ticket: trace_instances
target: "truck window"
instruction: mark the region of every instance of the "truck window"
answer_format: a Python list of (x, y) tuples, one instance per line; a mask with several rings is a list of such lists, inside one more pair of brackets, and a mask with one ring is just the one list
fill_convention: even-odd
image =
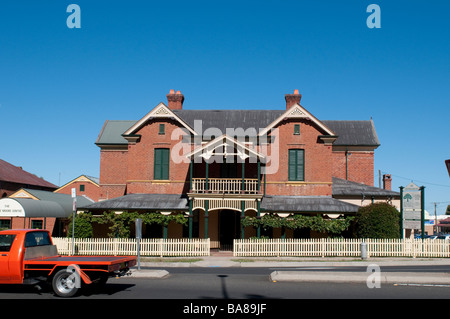
[(10, 250), (15, 237), (15, 235), (0, 235), (0, 251), (3, 252), (9, 252)]
[(47, 245), (51, 245), (50, 235), (46, 232), (31, 232), (26, 234), (25, 239), (25, 247), (42, 246)]

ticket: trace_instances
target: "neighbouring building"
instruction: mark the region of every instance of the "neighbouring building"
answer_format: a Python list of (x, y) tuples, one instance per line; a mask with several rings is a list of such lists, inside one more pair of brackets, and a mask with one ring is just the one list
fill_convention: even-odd
[[(399, 201), (399, 193), (390, 190), (390, 176), (386, 175), (383, 189), (374, 187), (374, 152), (380, 146), (373, 120), (350, 121), (320, 120), (301, 105), (301, 96), (296, 89), (293, 94), (285, 94), (286, 105), (270, 110), (199, 110), (183, 108), (184, 95), (172, 90), (167, 96), (167, 104), (161, 102), (140, 119), (134, 121), (106, 120), (95, 143), (100, 149), (100, 174), (99, 202), (83, 208), (95, 213), (106, 211), (125, 211), (158, 212), (162, 214), (185, 214), (189, 221), (188, 227), (172, 224), (164, 231), (164, 237), (203, 237), (211, 239), (212, 247), (220, 247), (231, 244), (234, 238), (247, 238), (259, 235), (255, 229), (241, 226), (241, 219), (246, 216), (260, 217), (266, 214), (277, 214), (285, 218), (294, 214), (319, 214), (328, 219), (355, 214), (360, 206), (375, 201)], [(310, 232), (285, 231), (284, 237), (311, 237), (324, 235)], [(149, 227), (143, 232), (146, 237), (158, 237), (163, 236), (163, 230)], [(274, 237), (281, 237), (281, 230), (273, 229), (268, 235)]]
[(100, 192), (99, 180), (98, 178), (86, 175), (82, 175), (70, 181), (54, 191), (56, 193), (66, 194), (71, 195), (73, 187), (75, 189), (77, 195), (86, 197), (94, 201), (99, 201), (99, 190)]
[(22, 169), (22, 167), (15, 166), (1, 159), (0, 160), (0, 198), (4, 198), (12, 194), (21, 188), (35, 189), (39, 190), (52, 191), (56, 190), (59, 187)]
[[(67, 232), (67, 226), (73, 213), (73, 198), (69, 195), (40, 190), (23, 188), (8, 196), (10, 197), (0, 199), (0, 229), (28, 228), (49, 230), (53, 236), (66, 236)], [(83, 196), (76, 196), (76, 202), (77, 206), (85, 206), (93, 203), (93, 201)]]

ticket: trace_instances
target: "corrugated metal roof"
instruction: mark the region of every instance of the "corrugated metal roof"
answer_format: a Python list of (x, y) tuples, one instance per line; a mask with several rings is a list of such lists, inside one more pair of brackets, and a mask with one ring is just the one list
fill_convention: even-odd
[(366, 121), (335, 121), (326, 120), (321, 121), (338, 135), (337, 139), (334, 143), (334, 145), (348, 145), (371, 146), (376, 146), (380, 145), (372, 120)]
[(388, 196), (399, 197), (401, 193), (392, 191), (363, 184), (334, 177), (333, 176), (332, 183), (332, 195), (335, 196), (362, 196), (362, 195), (370, 197), (371, 196), (380, 196), (384, 197)]
[(57, 189), (57, 186), (40, 178), (35, 175), (28, 172), (19, 167), (13, 165), (1, 159), (0, 160), (0, 181), (4, 181), (26, 185), (30, 185), (44, 187), (52, 189)]
[(262, 199), (261, 208), (263, 211), (280, 212), (300, 212), (323, 213), (357, 213), (359, 206), (343, 202), (328, 196), (267, 196)]
[(107, 120), (104, 124), (100, 133), (96, 140), (96, 144), (101, 145), (106, 145), (111, 144), (115, 145), (120, 144), (128, 144), (127, 140), (122, 137), (122, 134), (138, 121), (130, 121), (122, 120), (124, 121), (117, 120), (119, 121), (113, 120)]
[[(323, 196), (267, 196), (262, 199), (261, 206), (261, 211), (272, 212), (297, 212), (334, 213), (354, 213), (358, 211), (358, 206), (340, 201), (331, 197)], [(124, 210), (152, 210), (165, 211), (177, 210), (188, 211), (188, 199), (179, 195), (169, 194), (130, 194), (121, 197), (99, 202), (79, 208), (93, 211), (100, 210), (115, 210), (119, 211)]]
[[(199, 129), (193, 125), (195, 120), (201, 120), (202, 125), (201, 129), (203, 134), (207, 128), (217, 128), (218, 130), (216, 137), (227, 133), (227, 128), (236, 129), (241, 127), (244, 131), (250, 128), (258, 129), (266, 127), (285, 112), (284, 110), (173, 110), (174, 113), (184, 121), (192, 128)], [(327, 120), (322, 122), (339, 136), (333, 145), (347, 145), (376, 146), (380, 145), (372, 120), (364, 121), (333, 121)], [(96, 144), (101, 145), (116, 144), (114, 145), (127, 144), (127, 142), (121, 135), (138, 121), (106, 121), (97, 139)], [(244, 132), (247, 136), (249, 132)]]
[(218, 135), (226, 134), (228, 129), (235, 129), (242, 128), (244, 131), (248, 129), (255, 129), (255, 134), (259, 133), (259, 129), (263, 129), (274, 121), (286, 111), (281, 110), (173, 110), (174, 113), (182, 119), (195, 130), (194, 123), (195, 120), (202, 120), (202, 128), (203, 132), (196, 132), (199, 133), (203, 133), (208, 128), (217, 128), (223, 133)]
[(175, 194), (129, 194), (113, 199), (107, 200), (84, 206), (77, 206), (81, 209), (96, 210), (159, 210), (182, 210), (184, 211), (188, 209), (188, 201), (187, 197), (182, 196)]

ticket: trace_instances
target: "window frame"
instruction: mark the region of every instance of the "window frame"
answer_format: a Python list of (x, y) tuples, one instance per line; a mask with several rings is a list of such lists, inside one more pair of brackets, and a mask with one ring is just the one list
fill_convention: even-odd
[(154, 180), (169, 180), (170, 166), (170, 149), (168, 148), (155, 148), (154, 151), (154, 177), (153, 175)]
[[(288, 180), (291, 181), (305, 181), (305, 150), (303, 149), (289, 149), (288, 152)], [(299, 167), (301, 170), (301, 176), (299, 176)], [(301, 154), (301, 156), (300, 157), (297, 155)]]

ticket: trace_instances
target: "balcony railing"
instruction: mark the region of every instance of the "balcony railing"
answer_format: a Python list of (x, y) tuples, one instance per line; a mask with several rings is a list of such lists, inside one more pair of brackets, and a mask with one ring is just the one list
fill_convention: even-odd
[(207, 193), (230, 194), (259, 194), (258, 185), (258, 179), (244, 179), (244, 185), (242, 185), (242, 178), (208, 178), (208, 188), (206, 188), (206, 178), (192, 178), (192, 193)]

